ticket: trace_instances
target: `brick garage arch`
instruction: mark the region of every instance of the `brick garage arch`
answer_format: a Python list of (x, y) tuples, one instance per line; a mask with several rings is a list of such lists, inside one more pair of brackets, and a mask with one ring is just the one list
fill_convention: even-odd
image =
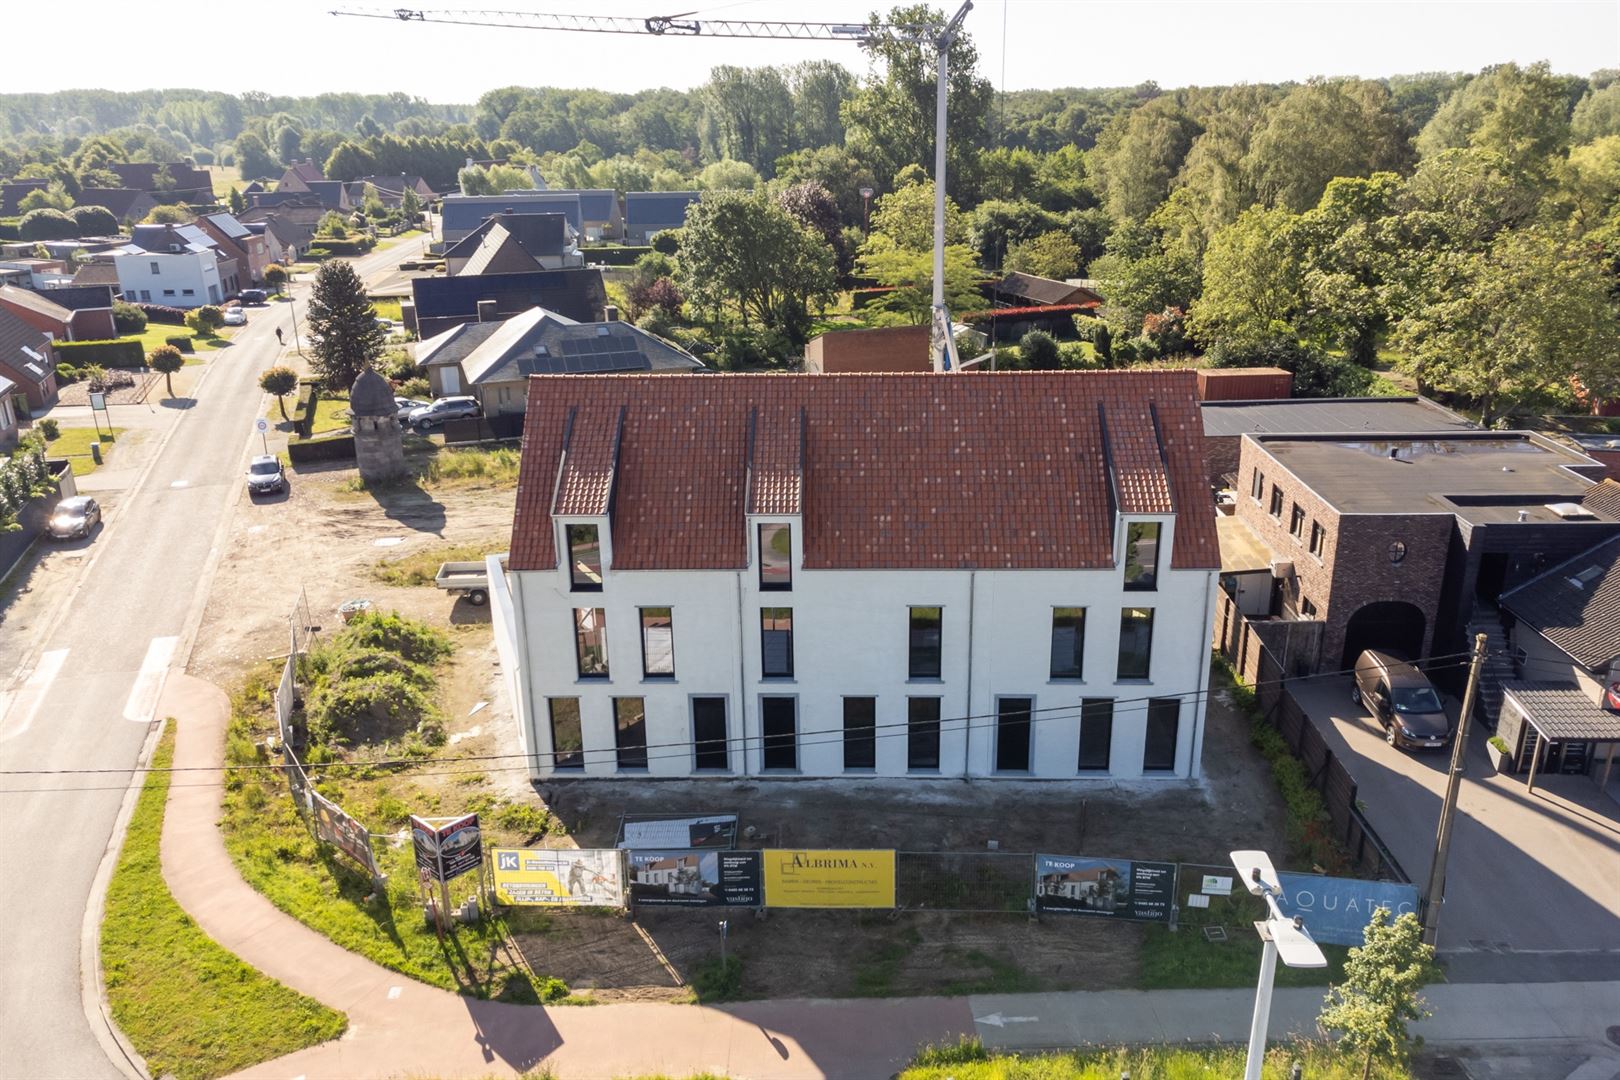
[(1427, 624), (1425, 613), (1414, 604), (1404, 601), (1379, 601), (1364, 605), (1355, 611), (1346, 624), (1340, 668), (1351, 668), (1362, 651), (1372, 648), (1415, 660), (1422, 656)]

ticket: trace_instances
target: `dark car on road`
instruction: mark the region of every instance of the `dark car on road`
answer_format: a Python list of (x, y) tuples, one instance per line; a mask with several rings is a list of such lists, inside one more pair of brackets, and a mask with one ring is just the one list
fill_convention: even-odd
[(478, 416), (481, 412), (481, 408), (476, 398), (470, 396), (440, 397), (427, 406), (412, 410), (408, 415), (408, 422), (417, 429), (425, 431), (451, 420)]
[(1389, 653), (1368, 649), (1357, 659), (1353, 676), (1352, 701), (1368, 709), (1384, 728), (1386, 743), (1401, 749), (1426, 749), (1445, 747), (1451, 736), (1451, 722), (1439, 694), (1425, 674), (1411, 663)]
[(268, 295), (264, 289), (242, 289), (238, 295), (238, 300), (243, 304), (265, 305), (268, 301)]
[(250, 496), (283, 492), (287, 490), (287, 481), (279, 461), (274, 455), (259, 455), (253, 457), (247, 473), (246, 482)]
[(101, 510), (95, 499), (87, 496), (75, 496), (60, 500), (46, 526), (51, 538), (62, 539), (88, 536), (101, 520)]

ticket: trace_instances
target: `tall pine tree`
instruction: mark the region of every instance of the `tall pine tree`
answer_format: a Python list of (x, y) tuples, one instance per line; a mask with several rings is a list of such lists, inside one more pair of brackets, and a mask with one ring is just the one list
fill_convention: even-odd
[(376, 313), (366, 295), (363, 285), (349, 261), (331, 260), (324, 263), (316, 274), (313, 292), (308, 308), (308, 321), (314, 341), (312, 367), (330, 390), (347, 392), (363, 369), (371, 366), (383, 349), (386, 334), (376, 320)]

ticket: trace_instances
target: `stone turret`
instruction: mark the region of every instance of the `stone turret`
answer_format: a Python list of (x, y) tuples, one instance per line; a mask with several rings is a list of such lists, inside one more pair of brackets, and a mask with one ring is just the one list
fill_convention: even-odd
[(368, 367), (360, 373), (351, 390), (350, 401), (351, 422), (357, 460), (362, 480), (368, 484), (385, 483), (403, 478), (407, 472), (403, 452), (402, 427), (397, 415), (393, 391), (386, 379)]

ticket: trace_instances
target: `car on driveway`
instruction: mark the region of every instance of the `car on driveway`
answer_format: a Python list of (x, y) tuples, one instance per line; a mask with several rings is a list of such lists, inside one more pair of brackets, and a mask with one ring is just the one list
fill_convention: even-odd
[(1424, 673), (1411, 663), (1389, 653), (1367, 649), (1356, 661), (1352, 682), (1351, 700), (1367, 709), (1384, 728), (1386, 742), (1400, 749), (1428, 749), (1445, 747), (1451, 736), (1451, 724), (1440, 695)]
[(286, 477), (278, 459), (272, 455), (257, 455), (252, 458), (246, 478), (249, 496), (285, 492), (288, 488)]
[(469, 396), (441, 397), (428, 405), (411, 411), (408, 415), (408, 421), (413, 427), (425, 431), (451, 420), (477, 416), (481, 413), (481, 408), (476, 398)]
[(411, 413), (419, 409), (425, 409), (431, 403), (400, 396), (395, 396), (396, 418), (402, 422), (408, 422)]
[(246, 312), (240, 307), (229, 307), (223, 313), (223, 325), (230, 326), (242, 326), (247, 324)]
[(87, 537), (101, 520), (101, 510), (95, 499), (87, 496), (74, 496), (59, 501), (46, 526), (50, 536), (57, 539), (66, 539), (78, 537)]

